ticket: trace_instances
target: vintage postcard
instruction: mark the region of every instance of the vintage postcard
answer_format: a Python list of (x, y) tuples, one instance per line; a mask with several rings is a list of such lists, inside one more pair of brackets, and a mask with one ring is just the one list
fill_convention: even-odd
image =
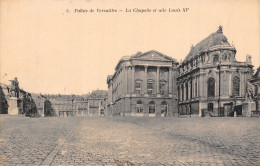
[(260, 71), (260, 35), (259, 12), (260, 2), (256, 0), (197, 0), (162, 0), (0, 0), (0, 165), (87, 165), (119, 166), (158, 165), (214, 165), (260, 165), (260, 129), (259, 125)]

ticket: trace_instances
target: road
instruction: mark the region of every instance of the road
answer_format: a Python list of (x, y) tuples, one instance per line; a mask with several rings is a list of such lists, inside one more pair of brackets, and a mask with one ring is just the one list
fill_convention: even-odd
[(229, 165), (260, 165), (259, 133), (260, 135), (259, 118), (165, 118), (109, 117), (65, 117), (34, 118), (5, 115), (0, 115), (1, 132), (0, 143), (0, 165), (107, 165)]

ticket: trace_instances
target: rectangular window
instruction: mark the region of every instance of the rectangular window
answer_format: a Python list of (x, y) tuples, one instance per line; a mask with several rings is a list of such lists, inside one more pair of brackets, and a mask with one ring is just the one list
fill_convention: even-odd
[(141, 82), (140, 81), (136, 81), (135, 84), (135, 92), (136, 94), (140, 94), (141, 92)]
[(153, 94), (154, 87), (154, 83), (148, 83), (147, 86), (147, 93), (149, 94)]
[(165, 83), (164, 82), (160, 82), (159, 85), (159, 91), (161, 95), (164, 95), (165, 93)]
[(141, 88), (141, 83), (137, 82), (135, 84), (135, 88)]
[(147, 85), (147, 89), (153, 89), (153, 83), (148, 83)]

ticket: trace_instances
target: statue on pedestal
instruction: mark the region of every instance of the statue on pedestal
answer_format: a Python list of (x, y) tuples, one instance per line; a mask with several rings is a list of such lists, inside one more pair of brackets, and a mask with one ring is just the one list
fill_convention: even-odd
[(19, 98), (19, 91), (20, 93), (19, 83), (17, 79), (17, 77), (15, 77), (14, 80), (8, 80), (11, 82), (11, 86), (9, 87), (8, 88), (8, 92), (10, 97), (15, 97)]
[(254, 87), (255, 89), (254, 85), (253, 85), (249, 82), (247, 82), (246, 95), (246, 101), (253, 101), (254, 96), (255, 92)]

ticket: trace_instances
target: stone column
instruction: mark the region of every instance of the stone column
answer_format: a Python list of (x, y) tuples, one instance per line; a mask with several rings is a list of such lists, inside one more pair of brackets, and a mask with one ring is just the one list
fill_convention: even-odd
[(183, 85), (183, 98), (184, 100), (182, 101), (186, 101), (186, 82), (184, 82)]
[(182, 87), (182, 83), (180, 83), (179, 88), (180, 92), (179, 96), (180, 94), (179, 98), (181, 102), (182, 100), (182, 91), (183, 91)]
[(196, 79), (192, 78), (192, 88), (193, 86), (192, 91), (192, 98), (196, 97), (195, 96), (195, 87), (196, 89), (195, 84), (195, 80)]
[(157, 66), (157, 71), (156, 75), (157, 73), (156, 78), (156, 89), (157, 97), (160, 97), (159, 84), (159, 77), (160, 67)]
[(172, 80), (171, 78), (172, 82), (172, 90), (174, 91), (171, 93), (175, 96), (177, 96), (178, 91), (177, 88), (177, 78), (178, 74), (176, 69), (175, 67), (172, 71)]
[(198, 78), (198, 85), (197, 83), (198, 87), (197, 91), (198, 93), (198, 97), (203, 97), (203, 93), (205, 88), (204, 86), (203, 75), (200, 75)]
[(89, 104), (89, 99), (88, 102), (88, 111), (87, 109), (88, 113), (89, 116), (90, 112), (89, 107), (90, 109)]
[[(245, 86), (244, 77), (244, 73), (242, 73), (240, 79), (240, 85), (241, 89), (240, 96), (244, 96), (245, 94)], [(257, 89), (256, 87), (256, 92), (258, 92)]]
[(172, 71), (172, 67), (170, 67), (169, 70), (169, 97), (172, 97), (172, 89), (173, 87), (172, 74), (173, 76)]
[(147, 89), (147, 70), (148, 66), (144, 66), (145, 71), (144, 72), (144, 95), (147, 96), (148, 96)]
[(223, 86), (222, 90), (223, 88), (223, 93), (222, 94), (223, 96), (227, 96), (227, 74), (225, 70), (224, 72), (222, 82), (222, 88)]
[(196, 97), (199, 97), (199, 90), (205, 88), (203, 87), (199, 87), (199, 83), (197, 75), (196, 77), (196, 91), (195, 89), (196, 93)]
[(43, 107), (41, 115), (42, 116), (44, 117), (45, 116), (44, 112), (45, 106), (45, 100), (44, 100), (40, 102), (44, 103), (43, 104)]
[(232, 73), (230, 71), (228, 80), (229, 92), (229, 96), (232, 96)]
[(100, 117), (101, 114), (101, 100), (98, 100), (99, 103), (98, 108), (98, 113)]
[(132, 77), (131, 82), (132, 80), (132, 86), (131, 90), (132, 96), (135, 96), (135, 66), (132, 66), (132, 74), (131, 79)]
[(239, 86), (240, 84), (239, 89), (239, 96), (242, 96), (242, 92), (241, 94), (242, 90), (242, 85), (241, 87), (242, 83), (242, 80), (241, 82), (242, 79), (241, 80), (242, 77), (241, 71), (239, 71), (239, 81), (240, 79)]

